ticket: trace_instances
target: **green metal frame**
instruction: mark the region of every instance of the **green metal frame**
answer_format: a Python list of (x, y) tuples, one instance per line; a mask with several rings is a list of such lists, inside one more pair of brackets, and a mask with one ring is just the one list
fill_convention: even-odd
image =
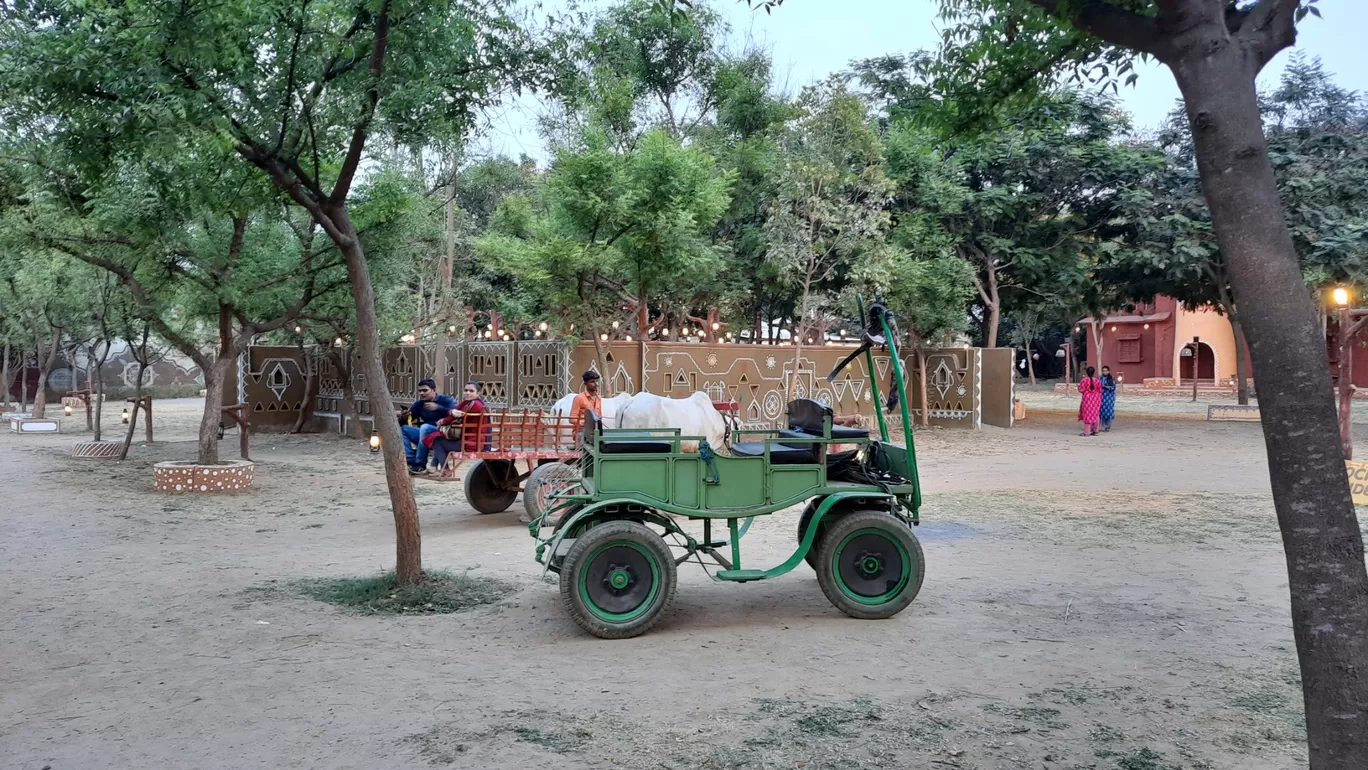
[[(812, 550), (824, 516), (842, 503), (856, 498), (885, 504), (897, 516), (899, 507), (909, 512), (908, 523), (917, 524), (921, 498), (903, 368), (887, 317), (881, 317), (882, 330), (892, 361), (907, 443), (906, 448), (892, 443), (879, 392), (872, 349), (864, 351), (882, 439), (831, 439), (831, 418), (824, 419), (823, 438), (787, 438), (770, 429), (735, 429), (732, 437), (760, 437), (766, 448), (760, 457), (711, 455), (681, 452), (682, 441), (705, 442), (703, 437), (682, 435), (680, 429), (602, 429), (584, 446), (583, 477), (576, 486), (555, 496), (555, 505), (528, 529), (538, 541), (537, 560), (549, 569), (579, 534), (601, 522), (626, 519), (657, 525), (685, 551), (676, 564), (704, 553), (724, 567), (716, 577), (741, 582), (779, 577), (795, 568)], [(816, 497), (822, 498), (800, 543), (784, 562), (768, 569), (742, 569), (740, 541), (754, 516), (769, 514)], [(909, 480), (908, 484), (885, 487), (828, 481), (826, 462), (803, 464), (772, 464), (771, 449), (775, 445), (810, 444), (815, 448), (834, 444), (859, 445), (873, 465)], [(625, 454), (605, 452), (604, 447), (618, 441), (667, 443), (667, 452)], [(703, 522), (704, 536), (701, 541), (683, 530), (671, 514)], [(550, 537), (541, 538), (542, 521), (564, 518)], [(712, 523), (726, 520), (727, 539), (713, 540)], [(865, 313), (863, 298), (857, 298), (862, 319)], [(721, 553), (721, 548), (729, 548), (730, 560)]]

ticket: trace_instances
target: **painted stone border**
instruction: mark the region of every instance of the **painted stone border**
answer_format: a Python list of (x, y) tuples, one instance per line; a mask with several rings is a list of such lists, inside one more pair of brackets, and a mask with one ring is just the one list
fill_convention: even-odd
[(1208, 405), (1207, 421), (1216, 421), (1258, 422), (1261, 418), (1258, 405)]
[(10, 419), (10, 432), (20, 434), (55, 434), (61, 432), (60, 423), (57, 419), (28, 417), (19, 419)]
[(201, 494), (240, 491), (250, 487), (254, 477), (255, 463), (243, 460), (223, 461), (216, 465), (199, 465), (193, 462), (162, 462), (153, 466), (155, 489), (160, 492)]
[(71, 456), (76, 458), (95, 459), (117, 459), (123, 442), (105, 441), (86, 441), (74, 444), (71, 451)]

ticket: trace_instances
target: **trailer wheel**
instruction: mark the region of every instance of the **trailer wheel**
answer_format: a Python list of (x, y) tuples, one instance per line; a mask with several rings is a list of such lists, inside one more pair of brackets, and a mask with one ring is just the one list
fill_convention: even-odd
[(817, 566), (818, 582), (827, 598), (839, 609), (852, 617), (863, 619), (880, 619), (892, 617), (908, 606), (916, 596), (924, 580), (925, 564), (921, 546), (908, 525), (889, 513), (875, 511), (860, 511), (844, 516), (825, 532)]
[(637, 636), (652, 628), (672, 599), (676, 585), (676, 567), (669, 548), (660, 536), (643, 524), (621, 520), (608, 522), (589, 528), (578, 537), (561, 565), (560, 588), (564, 605), (574, 621), (587, 632), (602, 639), (623, 639)]
[(569, 481), (578, 477), (578, 469), (564, 462), (557, 461), (537, 465), (524, 483), (523, 501), (528, 523), (538, 518), (551, 507), (552, 497), (565, 489)]
[(517, 479), (518, 475), (513, 462), (505, 460), (477, 460), (467, 471), (464, 482), (464, 492), (469, 503), (480, 514), (491, 514), (505, 511), (512, 505), (518, 494)]

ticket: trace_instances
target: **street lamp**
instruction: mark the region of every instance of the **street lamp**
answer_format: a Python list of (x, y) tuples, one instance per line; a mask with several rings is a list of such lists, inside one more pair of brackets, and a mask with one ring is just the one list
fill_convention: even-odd
[(1347, 287), (1335, 287), (1330, 294), (1333, 302), (1338, 308), (1338, 342), (1337, 391), (1339, 407), (1339, 424), (1344, 455), (1346, 460), (1352, 459), (1351, 411), (1352, 407), (1352, 349), (1351, 341), (1368, 319), (1368, 310), (1350, 308), (1351, 295)]

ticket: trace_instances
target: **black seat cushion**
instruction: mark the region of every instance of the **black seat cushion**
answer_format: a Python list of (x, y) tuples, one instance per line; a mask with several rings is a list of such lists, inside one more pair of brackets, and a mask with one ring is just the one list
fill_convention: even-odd
[(801, 430), (815, 436), (821, 437), (826, 420), (832, 416), (831, 408), (814, 400), (808, 399), (796, 399), (787, 405), (788, 420), (790, 429)]
[[(770, 444), (770, 460), (772, 464), (816, 464), (815, 454), (810, 447), (793, 447), (780, 444)], [(734, 443), (731, 446), (732, 453), (737, 456), (758, 457), (764, 456), (766, 447), (764, 442)]]
[[(844, 440), (865, 439), (869, 438), (869, 431), (865, 429), (840, 426), (833, 426), (831, 430), (831, 439)], [(812, 433), (799, 429), (784, 429), (779, 431), (781, 438), (823, 438), (820, 434)]]
[(613, 432), (602, 436), (600, 451), (605, 454), (667, 454), (671, 452), (674, 446), (672, 441), (664, 440), (657, 434), (653, 434), (648, 432), (632, 433)]

